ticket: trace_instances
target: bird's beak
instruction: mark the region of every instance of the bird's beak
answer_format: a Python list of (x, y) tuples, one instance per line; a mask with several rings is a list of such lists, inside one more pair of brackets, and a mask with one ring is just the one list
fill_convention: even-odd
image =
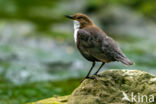
[(70, 19), (74, 19), (73, 16), (69, 15), (66, 15), (64, 16)]

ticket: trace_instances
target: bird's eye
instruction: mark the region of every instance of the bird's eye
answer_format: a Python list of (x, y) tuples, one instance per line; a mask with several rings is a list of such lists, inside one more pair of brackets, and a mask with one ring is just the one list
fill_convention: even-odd
[(79, 17), (76, 19), (81, 19), (83, 17)]

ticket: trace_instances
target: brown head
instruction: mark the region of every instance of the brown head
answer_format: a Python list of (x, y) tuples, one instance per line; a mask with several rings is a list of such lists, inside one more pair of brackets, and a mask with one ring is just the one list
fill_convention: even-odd
[(79, 22), (80, 26), (80, 28), (83, 28), (87, 26), (93, 25), (93, 23), (89, 17), (87, 15), (79, 13), (77, 13), (73, 15), (64, 15), (68, 18), (74, 20), (78, 22)]

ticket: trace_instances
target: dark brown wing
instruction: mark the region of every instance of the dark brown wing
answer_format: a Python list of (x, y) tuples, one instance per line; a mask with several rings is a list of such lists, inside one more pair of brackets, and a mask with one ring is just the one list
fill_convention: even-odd
[(132, 62), (125, 57), (125, 56), (121, 51), (119, 47), (114, 40), (106, 35), (102, 31), (97, 28), (89, 28), (85, 29), (80, 29), (78, 32), (78, 40), (81, 41), (81, 46), (85, 48), (89, 54), (90, 54), (94, 57), (101, 61), (105, 62), (116, 61), (120, 61), (125, 64), (128, 65), (132, 64)]
[(94, 47), (93, 43), (91, 42), (93, 41), (89, 41), (92, 39), (92, 36), (90, 35), (91, 34), (86, 31), (82, 29), (80, 29), (77, 34), (77, 46), (79, 50), (82, 55), (83, 56), (89, 61), (100, 61), (98, 59), (91, 55), (88, 51), (88, 49)]
[(105, 55), (106, 53), (106, 56), (112, 57), (110, 58), (116, 61), (119, 61), (126, 65), (131, 65), (134, 63), (130, 61), (123, 53), (120, 49), (120, 48), (116, 42), (110, 37), (106, 36), (104, 39), (103, 37), (102, 48), (103, 51)]

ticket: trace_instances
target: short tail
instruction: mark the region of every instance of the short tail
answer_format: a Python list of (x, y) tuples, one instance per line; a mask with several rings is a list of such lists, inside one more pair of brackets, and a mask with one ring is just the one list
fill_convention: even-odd
[(118, 60), (118, 61), (122, 62), (124, 64), (130, 66), (128, 65), (133, 65), (134, 63), (127, 58), (125, 57)]

